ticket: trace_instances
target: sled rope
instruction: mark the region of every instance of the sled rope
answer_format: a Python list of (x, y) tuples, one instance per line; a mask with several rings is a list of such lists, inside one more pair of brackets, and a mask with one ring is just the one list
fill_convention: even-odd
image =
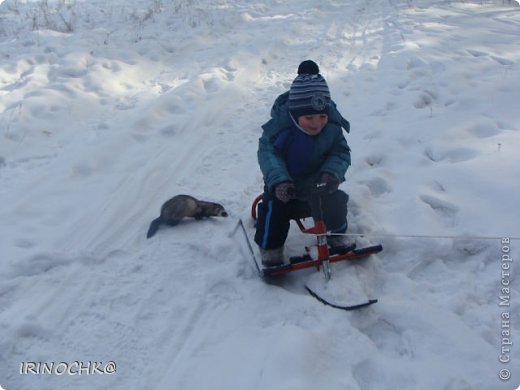
[(231, 234), (232, 236), (235, 235), (240, 226), (243, 233), (246, 242), (252, 257), (253, 261), (254, 262), (259, 275), (262, 277), (263, 273), (259, 266), (253, 249), (250, 242), (244, 225), (242, 219), (239, 219), (239, 220), (234, 230)]
[(408, 234), (397, 234), (363, 233), (329, 233), (329, 235), (334, 236), (366, 237), (383, 238), (410, 238), (433, 239), (443, 239), (466, 240), (500, 240), (506, 238), (509, 240), (520, 240), (520, 237), (502, 236), (472, 236), (450, 235), (430, 235)]

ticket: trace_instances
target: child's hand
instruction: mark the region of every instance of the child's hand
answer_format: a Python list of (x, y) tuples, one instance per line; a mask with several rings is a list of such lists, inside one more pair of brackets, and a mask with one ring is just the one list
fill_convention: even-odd
[(283, 182), (275, 186), (275, 195), (281, 202), (286, 203), (290, 201), (291, 200), (295, 199), (295, 188), (293, 183), (291, 182)]
[(330, 193), (337, 191), (340, 183), (338, 179), (333, 175), (329, 173), (325, 172), (323, 172), (319, 180), (323, 183), (327, 183), (328, 191)]

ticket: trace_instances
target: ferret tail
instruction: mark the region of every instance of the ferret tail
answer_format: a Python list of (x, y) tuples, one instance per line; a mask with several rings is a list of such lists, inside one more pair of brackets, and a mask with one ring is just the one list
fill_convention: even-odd
[(148, 239), (154, 235), (157, 231), (160, 225), (161, 225), (161, 221), (160, 217), (152, 221), (148, 230), (147, 235), (147, 239)]

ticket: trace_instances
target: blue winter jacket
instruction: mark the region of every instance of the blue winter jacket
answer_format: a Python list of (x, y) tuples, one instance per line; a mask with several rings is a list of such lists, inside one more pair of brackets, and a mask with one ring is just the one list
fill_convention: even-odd
[(294, 182), (297, 187), (316, 182), (321, 174), (326, 172), (336, 177), (340, 182), (345, 180), (344, 176), (351, 163), (350, 150), (342, 131), (342, 127), (349, 131), (349, 123), (340, 115), (333, 101), (329, 110), (329, 119), (325, 128), (317, 136), (309, 136), (296, 127), (289, 113), (288, 106), (288, 91), (277, 98), (271, 110), (271, 119), (262, 126), (263, 134), (259, 140), (258, 159), (267, 190), (271, 192), (277, 184), (288, 181)]

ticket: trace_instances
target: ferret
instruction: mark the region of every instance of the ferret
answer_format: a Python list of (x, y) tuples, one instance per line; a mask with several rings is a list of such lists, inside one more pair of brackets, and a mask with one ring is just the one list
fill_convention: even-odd
[(165, 202), (161, 208), (160, 216), (151, 222), (149, 229), (147, 233), (147, 239), (153, 236), (161, 225), (176, 226), (184, 217), (191, 217), (198, 220), (212, 216), (227, 217), (228, 214), (222, 205), (216, 203), (201, 201), (189, 195), (178, 195)]

